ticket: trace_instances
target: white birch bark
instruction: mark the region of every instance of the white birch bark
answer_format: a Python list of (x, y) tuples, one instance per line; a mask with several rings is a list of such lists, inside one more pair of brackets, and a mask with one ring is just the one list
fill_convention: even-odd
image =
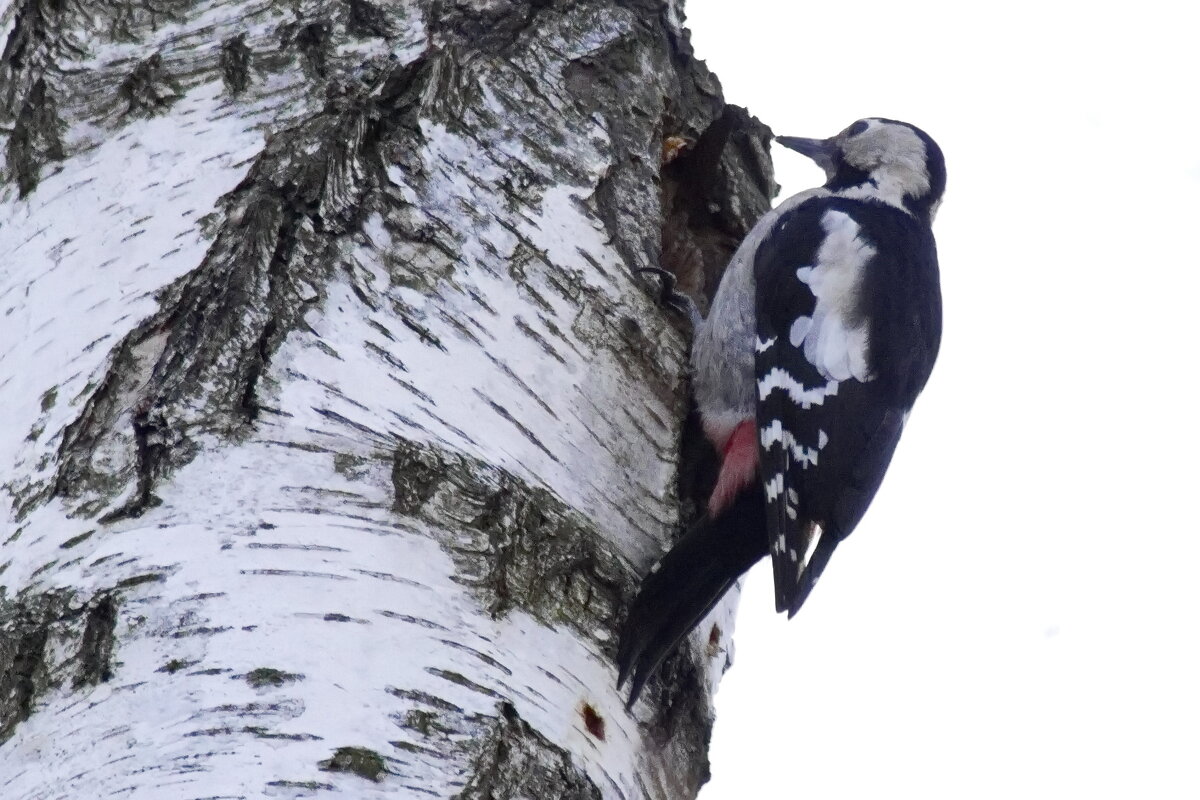
[[(0, 0), (0, 130), (4, 135), (0, 196), (0, 798), (302, 798), (347, 791), (356, 797), (692, 798), (705, 778), (711, 692), (728, 659), (727, 603), (629, 714), (614, 687), (615, 635), (640, 574), (667, 545), (680, 519), (680, 428), (686, 413), (685, 339), (632, 271), (665, 261), (703, 292), (744, 230), (764, 210), (771, 185), (763, 127), (722, 102), (718, 84), (691, 55), (675, 3), (333, 0), (272, 2)], [(684, 137), (691, 146), (664, 167), (663, 141)]]

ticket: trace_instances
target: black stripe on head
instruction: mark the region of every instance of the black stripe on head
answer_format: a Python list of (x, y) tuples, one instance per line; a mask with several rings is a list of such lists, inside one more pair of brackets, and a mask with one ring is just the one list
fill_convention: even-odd
[(851, 165), (839, 153), (835, 165), (836, 169), (832, 177), (826, 182), (825, 187), (834, 192), (864, 184), (870, 180), (870, 172)]

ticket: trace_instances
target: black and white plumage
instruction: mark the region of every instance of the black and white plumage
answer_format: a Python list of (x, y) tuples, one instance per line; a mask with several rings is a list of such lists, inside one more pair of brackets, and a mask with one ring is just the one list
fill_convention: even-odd
[(907, 123), (875, 118), (860, 120), (829, 140), (780, 137), (777, 141), (812, 158), (827, 172), (827, 184), (790, 198), (759, 221), (731, 259), (706, 320), (697, 315), (692, 357), (696, 402), (707, 435), (724, 459), (707, 511), (645, 579), (626, 622), (618, 652), (619, 684), (632, 677), (631, 704), (664, 658), (750, 566), (768, 553), (773, 561), (777, 610), (795, 614), (808, 596), (838, 544), (855, 529), (881, 483), (915, 399), (930, 376), (941, 336), (941, 304), (935, 243), (930, 227), (945, 188), (945, 168), (941, 151), (928, 135)]

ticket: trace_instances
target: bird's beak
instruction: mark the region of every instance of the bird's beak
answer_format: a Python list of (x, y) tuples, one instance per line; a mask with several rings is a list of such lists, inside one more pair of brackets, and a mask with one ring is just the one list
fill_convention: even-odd
[(826, 172), (827, 176), (832, 176), (836, 171), (836, 158), (838, 151), (838, 147), (833, 139), (817, 139), (783, 136), (777, 136), (776, 141), (786, 147), (802, 154), (810, 158)]

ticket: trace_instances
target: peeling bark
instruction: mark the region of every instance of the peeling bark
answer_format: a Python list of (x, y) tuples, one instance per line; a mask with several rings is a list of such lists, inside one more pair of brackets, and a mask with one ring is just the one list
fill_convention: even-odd
[(685, 338), (634, 271), (664, 264), (700, 299), (714, 290), (725, 261), (774, 193), (763, 125), (722, 101), (718, 82), (692, 56), (675, 2), (440, 0), (275, 3), (165, 0), (87, 5), (74, 0), (0, 0), (0, 132), (0, 393), (4, 512), (0, 548), (0, 797), (302, 797), (336, 790), (363, 796), (692, 798), (706, 778), (712, 690), (727, 663), (731, 602), (722, 605), (629, 714), (614, 687), (615, 634), (641, 574), (703, 497), (711, 455), (686, 421)]

